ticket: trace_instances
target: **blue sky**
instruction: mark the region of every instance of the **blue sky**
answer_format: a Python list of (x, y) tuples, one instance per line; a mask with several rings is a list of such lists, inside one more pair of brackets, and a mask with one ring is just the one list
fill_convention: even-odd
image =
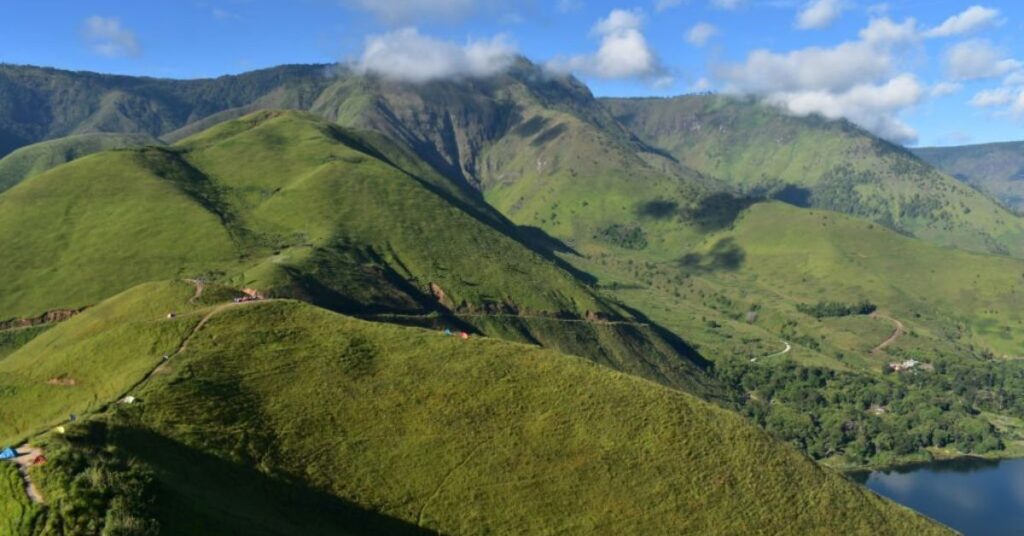
[(476, 0), (8, 0), (0, 31), (0, 62), (42, 65), (71, 69), (180, 78), (217, 76), (285, 63), (345, 62), (366, 70), (416, 81), (448, 76), (480, 76), (502, 69), (511, 55), (522, 54), (555, 70), (574, 72), (598, 95), (669, 95), (706, 90), (754, 94), (798, 114), (815, 113), (848, 118), (890, 139), (913, 145), (941, 145), (1024, 139), (1024, 39), (1024, 2), (1006, 0), (977, 3), (949, 0), (645, 0), (631, 1), (557, 0), (544, 1)]

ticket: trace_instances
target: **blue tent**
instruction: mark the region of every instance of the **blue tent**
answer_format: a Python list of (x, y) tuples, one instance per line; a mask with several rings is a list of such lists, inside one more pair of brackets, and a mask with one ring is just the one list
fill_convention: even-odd
[(17, 457), (17, 452), (13, 449), (8, 447), (1, 451), (0, 452), (0, 460), (8, 460), (13, 459)]

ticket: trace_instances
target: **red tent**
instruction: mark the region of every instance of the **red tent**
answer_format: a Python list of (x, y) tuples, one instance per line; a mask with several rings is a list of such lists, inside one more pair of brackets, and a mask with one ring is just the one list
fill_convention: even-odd
[(467, 339), (469, 338), (469, 334), (467, 332), (463, 331), (461, 332), (460, 333), (460, 337), (463, 339)]

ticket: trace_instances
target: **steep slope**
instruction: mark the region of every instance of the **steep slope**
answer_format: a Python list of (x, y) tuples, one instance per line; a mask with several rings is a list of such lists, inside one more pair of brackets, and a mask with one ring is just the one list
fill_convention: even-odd
[[(889, 534), (944, 533), (942, 528), (861, 488), (776, 442), (735, 415), (678, 392), (550, 351), (484, 338), (463, 341), (423, 330), (361, 322), (293, 301), (228, 306), (211, 317), (162, 371), (132, 391), (141, 402), (120, 406), (69, 427), (67, 436), (38, 437), (51, 462), (33, 470), (49, 503), (35, 518), (35, 527), (69, 530), (86, 519), (158, 529), (169, 534), (230, 531), (274, 533), (414, 532), (417, 528), (444, 533), (622, 532), (657, 533), (825, 532)], [(95, 500), (82, 504), (97, 484), (73, 476), (85, 472), (111, 484)], [(158, 345), (158, 337), (143, 328), (136, 343)], [(11, 502), (5, 489), (0, 504)]]
[(831, 209), (864, 217), (936, 243), (977, 251), (1024, 256), (1024, 222), (979, 192), (933, 169), (902, 148), (886, 143), (848, 122), (791, 116), (775, 108), (747, 100), (715, 95), (695, 95), (666, 99), (607, 99), (602, 101), (617, 118), (645, 142), (670, 153), (685, 164), (755, 195), (770, 195), (796, 205)]
[(13, 253), (0, 271), (0, 318), (31, 316), (50, 309), (87, 306), (137, 283), (171, 277), (197, 277), (252, 288), (267, 296), (298, 297), (335, 310), (401, 322), (481, 331), (562, 349), (626, 371), (705, 394), (717, 391), (700, 369), (708, 364), (677, 338), (596, 294), (547, 251), (530, 249), (519, 241), (517, 229), (472, 193), (436, 174), (412, 175), (405, 171), (426, 168), (379, 136), (343, 129), (300, 112), (261, 112), (219, 126), (167, 148), (154, 147), (98, 153), (32, 177), (0, 196), (0, 248)]
[[(310, 110), (338, 123), (376, 130), (404, 145), (444, 175), (484, 191), (486, 200), (519, 225), (540, 227), (575, 246), (583, 246), (622, 219), (632, 217), (650, 203), (669, 198), (681, 207), (695, 206), (712, 191), (707, 180), (639, 142), (602, 107), (585, 86), (573, 78), (553, 75), (522, 59), (505, 73), (488, 78), (411, 84), (372, 77), (346, 76), (324, 91)], [(695, 235), (692, 225), (660, 225), (650, 220), (651, 232), (669, 241), (689, 240)]]
[(1024, 211), (1024, 142), (1006, 142), (955, 147), (936, 147), (911, 149), (915, 154), (939, 169), (991, 195), (1018, 213)]
[(162, 144), (157, 140), (146, 135), (106, 133), (94, 133), (70, 136), (23, 147), (0, 159), (0, 192), (10, 188), (28, 177), (45, 171), (80, 157), (100, 151), (119, 148)]

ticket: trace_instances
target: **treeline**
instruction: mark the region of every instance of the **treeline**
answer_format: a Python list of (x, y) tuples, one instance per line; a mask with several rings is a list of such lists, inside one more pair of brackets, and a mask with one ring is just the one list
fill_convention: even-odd
[(1016, 366), (1009, 369), (998, 366), (945, 363), (936, 366), (936, 372), (885, 377), (798, 366), (790, 363), (769, 366), (751, 365), (744, 360), (724, 360), (715, 366), (720, 379), (742, 390), (744, 394), (741, 411), (752, 420), (781, 439), (790, 442), (815, 459), (841, 457), (851, 465), (886, 465), (913, 457), (928, 458), (927, 447), (945, 447), (966, 453), (982, 454), (1004, 449), (1004, 442), (999, 431), (979, 413), (983, 410), (1000, 411), (1019, 416), (1024, 408), (1019, 400), (1024, 393), (1024, 367)]
[(853, 304), (831, 301), (820, 301), (814, 304), (797, 304), (796, 307), (799, 312), (815, 317), (819, 319), (829, 317), (841, 317), (855, 315), (867, 315), (873, 313), (877, 308), (874, 304), (865, 299)]

